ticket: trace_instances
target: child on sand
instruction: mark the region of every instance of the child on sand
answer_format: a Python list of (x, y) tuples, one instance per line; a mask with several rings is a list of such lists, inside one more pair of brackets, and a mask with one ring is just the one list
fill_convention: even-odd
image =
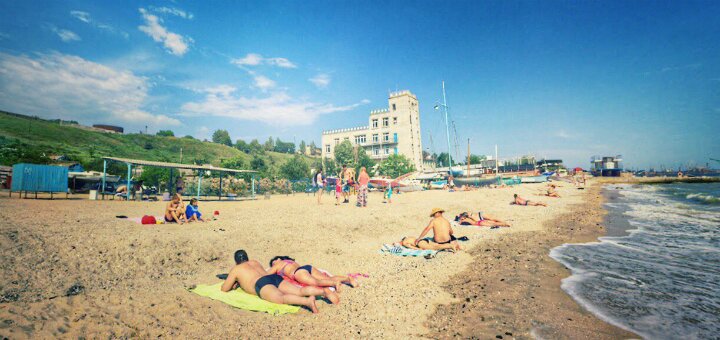
[(335, 188), (336, 204), (334, 205), (340, 205), (340, 201), (343, 195), (342, 187), (340, 179), (339, 178), (335, 180)]
[(182, 199), (179, 194), (175, 194), (170, 202), (166, 205), (166, 209), (164, 214), (164, 218), (166, 222), (170, 223), (175, 222), (181, 224), (187, 221), (184, 207), (182, 203)]
[(205, 222), (206, 220), (202, 218), (202, 213), (199, 212), (198, 204), (198, 200), (195, 198), (190, 199), (190, 203), (187, 207), (185, 211), (185, 215), (188, 221), (200, 221)]
[(390, 181), (388, 181), (384, 195), (384, 199), (383, 203), (385, 203), (385, 198), (387, 201), (387, 203), (392, 203), (392, 195), (393, 191), (392, 184)]

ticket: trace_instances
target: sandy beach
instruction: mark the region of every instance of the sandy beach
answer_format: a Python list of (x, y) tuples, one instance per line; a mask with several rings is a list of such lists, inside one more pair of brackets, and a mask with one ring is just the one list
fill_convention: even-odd
[[(467, 337), (494, 338), (499, 334), (505, 338), (625, 338), (633, 335), (606, 324), (583, 310), (558, 288), (567, 271), (547, 256), (549, 249), (564, 242), (592, 240), (603, 233), (599, 189), (577, 190), (568, 184), (558, 189), (562, 199), (535, 196), (542, 184), (526, 184), (517, 188), (485, 189), (469, 192), (428, 191), (395, 195), (392, 204), (382, 204), (380, 193), (370, 193), (368, 208), (362, 209), (348, 203), (337, 207), (328, 195), (319, 207), (312, 196), (300, 194), (241, 202), (201, 202), (201, 212), (220, 211), (220, 220), (206, 223), (143, 226), (114, 216), (162, 215), (164, 202), (8, 199), (5, 193), (0, 199), (2, 281), (0, 285), (0, 336), (11, 338), (64, 337), (143, 337), (174, 336), (202, 338), (317, 338), (331, 335), (347, 338)], [(361, 272), (369, 275), (359, 288), (344, 288), (339, 306), (318, 301), (319, 315), (305, 311), (280, 317), (240, 310), (186, 291), (195, 285), (218, 283), (217, 274), (226, 273), (233, 264), (232, 253), (239, 248), (247, 250), (251, 258), (265, 264), (274, 255), (287, 255), (337, 274)], [(441, 253), (434, 259), (396, 257), (377, 253), (381, 245), (408, 236), (417, 236), (429, 220), (428, 215), (433, 207), (445, 208), (448, 218), (464, 210), (480, 210), (506, 219), (513, 227), (496, 229), (469, 227), (456, 227), (455, 235), (467, 235), (471, 240), (463, 244), (468, 250), (457, 254)], [(515, 192), (526, 198), (548, 202), (549, 208), (508, 205)]]

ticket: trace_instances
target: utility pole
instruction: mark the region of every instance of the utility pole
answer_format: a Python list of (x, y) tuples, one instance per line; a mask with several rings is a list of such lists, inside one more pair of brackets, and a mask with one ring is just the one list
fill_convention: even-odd
[(181, 146), (180, 151), (180, 162), (182, 165), (183, 159), (183, 149)]
[(471, 162), (470, 161), (471, 157), (470, 150), (470, 138), (468, 138), (468, 148), (467, 165), (467, 169), (468, 169), (467, 173), (467, 177), (470, 177), (470, 166)]
[(498, 164), (499, 160), (498, 159), (498, 147), (496, 143), (495, 148), (495, 167), (496, 175), (498, 175)]
[(448, 152), (449, 172), (452, 173), (451, 147), (450, 141), (449, 130), (448, 112), (447, 105), (446, 97), (445, 84), (443, 79), (442, 83), (443, 97), (443, 106), (445, 115), (446, 129), (446, 134), (448, 150)]

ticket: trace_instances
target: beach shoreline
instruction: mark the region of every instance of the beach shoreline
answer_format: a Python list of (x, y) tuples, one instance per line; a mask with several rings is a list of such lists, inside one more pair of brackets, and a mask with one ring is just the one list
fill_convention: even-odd
[(568, 207), (568, 211), (545, 223), (542, 231), (514, 233), (479, 245), (470, 251), (473, 258), (473, 265), (443, 285), (447, 292), (461, 302), (439, 305), (426, 324), (431, 331), (428, 336), (432, 338), (452, 337), (475, 338), (538, 338), (561, 339), (591, 338), (600, 339), (639, 338), (637, 335), (604, 322), (583, 308), (561, 289), (561, 280), (571, 275), (569, 270), (549, 256), (550, 250), (565, 243), (579, 243), (592, 242), (606, 234), (607, 212), (603, 206), (607, 198), (600, 183), (593, 183), (584, 193), (585, 201)]
[[(0, 197), (0, 240), (2, 244), (2, 275), (7, 279), (0, 283), (0, 336), (12, 338), (63, 337), (137, 337), (180, 336), (189, 338), (218, 337), (318, 338), (332, 334), (347, 338), (412, 338), (453, 336), (455, 329), (442, 331), (425, 320), (434, 320), (435, 306), (462, 302), (461, 294), (446, 291), (447, 282), (477, 264), (477, 254), (495, 248), (494, 243), (507, 243), (524, 254), (545, 258), (554, 242), (544, 239), (539, 243), (524, 236), (555, 231), (551, 222), (591, 195), (568, 184), (558, 189), (563, 199), (538, 197), (545, 184), (525, 184), (517, 187), (464, 192), (428, 191), (399, 194), (391, 204), (382, 204), (382, 193), (371, 192), (367, 209), (349, 204), (335, 206), (331, 196), (326, 195), (319, 207), (311, 194), (281, 195), (245, 202), (200, 202), (200, 209), (205, 212), (220, 211), (219, 221), (186, 225), (142, 225), (115, 216), (139, 217), (145, 214), (161, 215), (165, 202), (88, 201), (84, 200), (37, 200)], [(238, 249), (246, 249), (250, 257), (265, 265), (274, 255), (290, 255), (298, 260), (340, 274), (359, 272), (369, 274), (360, 288), (346, 288), (341, 295), (341, 303), (335, 306), (319, 301), (320, 315), (304, 312), (280, 317), (237, 309), (186, 291), (195, 285), (218, 283), (217, 274), (227, 273), (232, 266), (232, 253)], [(400, 240), (404, 236), (417, 236), (428, 222), (430, 210), (437, 207), (445, 208), (448, 220), (461, 211), (480, 209), (508, 221), (513, 227), (496, 229), (469, 227), (455, 227), (455, 234), (471, 238), (464, 244), (470, 252), (442, 253), (432, 259), (400, 257), (378, 253), (382, 244)], [(559, 280), (568, 273), (552, 272), (543, 283), (574, 307), (573, 301), (559, 290)], [(515, 193), (533, 200), (545, 200), (550, 207), (526, 207), (508, 204)], [(497, 271), (487, 277), (506, 285), (532, 281)], [(472, 326), (477, 320), (469, 319), (467, 334), (496, 335), (496, 330), (487, 328), (482, 332)], [(526, 263), (562, 269), (555, 261), (548, 263)], [(551, 295), (537, 294), (536, 298), (548, 298), (547, 303), (555, 303)], [(497, 253), (508, 258), (513, 254)]]

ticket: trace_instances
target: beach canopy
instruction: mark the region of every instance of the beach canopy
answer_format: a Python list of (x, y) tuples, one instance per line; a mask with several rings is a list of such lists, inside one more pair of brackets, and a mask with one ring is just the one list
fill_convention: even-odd
[(581, 169), (583, 168), (578, 167), (574, 168), (575, 173), (576, 172), (581, 172), (585, 170)]
[[(219, 167), (215, 167), (211, 165), (201, 165), (174, 163), (143, 160), (112, 157), (103, 157), (102, 193), (104, 198), (107, 167), (107, 161), (113, 161), (125, 163), (127, 166), (127, 179), (128, 197), (131, 186), (131, 170), (133, 165), (138, 165), (174, 169), (184, 169), (202, 171), (211, 171), (223, 173), (247, 173), (252, 175), (252, 195), (255, 196), (255, 180), (254, 175), (258, 171), (233, 169)], [(200, 194), (200, 187), (202, 178), (199, 174), (198, 179), (197, 194), (196, 196), (199, 200)], [(222, 194), (222, 179), (220, 182), (220, 194)]]

